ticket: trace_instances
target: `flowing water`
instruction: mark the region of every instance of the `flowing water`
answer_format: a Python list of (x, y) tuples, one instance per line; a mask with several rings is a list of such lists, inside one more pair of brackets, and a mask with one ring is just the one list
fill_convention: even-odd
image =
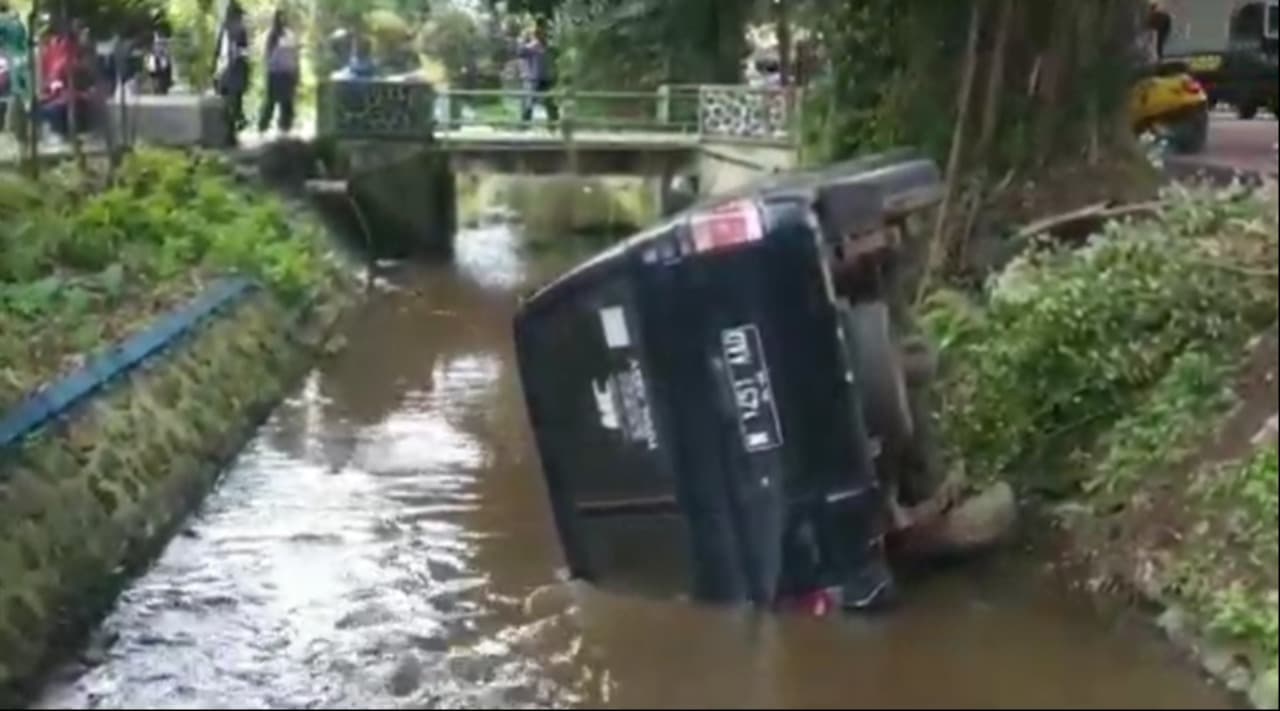
[(37, 705), (131, 708), (614, 706), (817, 707), (1224, 707), (1226, 701), (1140, 626), (1102, 618), (1018, 562), (994, 560), (939, 574), (910, 585), (903, 606), (891, 615), (814, 620), (702, 608), (676, 601), (634, 598), (558, 582), (561, 562), (525, 420), (509, 329), (517, 294), (564, 265), (564, 258), (525, 256), (515, 229), (488, 226), (460, 234), (454, 264), (420, 267), (394, 277), (349, 329), (349, 350), (316, 370), (265, 425), (157, 563), (128, 588), (79, 661), (56, 671)]

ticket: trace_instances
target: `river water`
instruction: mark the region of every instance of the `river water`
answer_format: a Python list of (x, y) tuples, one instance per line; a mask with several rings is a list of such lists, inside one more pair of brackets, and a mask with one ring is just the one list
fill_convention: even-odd
[(460, 235), (454, 263), (414, 268), (393, 276), (349, 330), (347, 351), (316, 370), (262, 428), (191, 521), (150, 570), (128, 588), (79, 661), (56, 670), (37, 706), (121, 708), (617, 706), (802, 707), (1224, 707), (1227, 702), (1140, 625), (1103, 618), (1016, 560), (992, 560), (937, 574), (909, 585), (903, 606), (891, 615), (813, 620), (702, 608), (675, 601), (633, 598), (574, 585), (558, 585), (561, 562), (525, 420), (513, 358), (510, 323), (518, 293), (565, 265), (565, 257), (527, 257), (515, 230), (500, 226), (471, 229)]

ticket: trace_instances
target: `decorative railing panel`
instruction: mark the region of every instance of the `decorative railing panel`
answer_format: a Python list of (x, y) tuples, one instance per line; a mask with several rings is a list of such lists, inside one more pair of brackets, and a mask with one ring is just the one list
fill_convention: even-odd
[(431, 138), (434, 122), (435, 91), (431, 85), (423, 82), (395, 81), (333, 80), (321, 85), (318, 104), (318, 130), (323, 135), (334, 135), (349, 139), (400, 139), (425, 140)]
[(772, 139), (785, 139), (790, 133), (793, 109), (796, 104), (794, 92), (782, 89), (758, 88), (732, 85), (716, 86), (699, 87), (699, 125), (701, 133), (709, 136)]

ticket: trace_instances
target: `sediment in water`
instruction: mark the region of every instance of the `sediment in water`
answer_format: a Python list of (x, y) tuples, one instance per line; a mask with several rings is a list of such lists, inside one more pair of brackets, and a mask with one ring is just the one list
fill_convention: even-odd
[(291, 311), (264, 290), (258, 290), (201, 325), (157, 355), (108, 384), (59, 421), (50, 423), (0, 453), (0, 707), (18, 703), (38, 680), (42, 672), (109, 608), (125, 581), (152, 559), (256, 427), (325, 345), (327, 335), (351, 301), (343, 294), (329, 294), (309, 308)]

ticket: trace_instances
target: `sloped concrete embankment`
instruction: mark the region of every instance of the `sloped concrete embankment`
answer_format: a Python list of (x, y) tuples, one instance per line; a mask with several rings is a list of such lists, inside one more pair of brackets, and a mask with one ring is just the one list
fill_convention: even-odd
[[(286, 309), (268, 291), (247, 286), (176, 330), (172, 324), (177, 314), (140, 334), (68, 379), (79, 377), (84, 397), (61, 413), (0, 446), (0, 707), (20, 701), (50, 663), (107, 610), (125, 580), (150, 560), (216, 479), (220, 471), (317, 353), (347, 303), (336, 298), (299, 312)], [(87, 392), (83, 383), (110, 373), (108, 360), (138, 346), (138, 339), (157, 338), (157, 328), (167, 335), (149, 356)], [(69, 385), (63, 380), (45, 393)]]

